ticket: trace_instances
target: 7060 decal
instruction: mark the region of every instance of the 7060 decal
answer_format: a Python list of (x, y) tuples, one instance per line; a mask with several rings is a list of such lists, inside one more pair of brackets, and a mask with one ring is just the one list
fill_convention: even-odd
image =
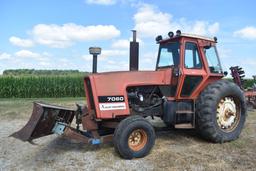
[(111, 103), (120, 102), (124, 102), (125, 100), (124, 101), (124, 96), (100, 96), (98, 97), (99, 103)]
[(118, 97), (107, 97), (107, 101), (110, 102), (123, 102), (124, 101), (124, 97), (116, 96)]

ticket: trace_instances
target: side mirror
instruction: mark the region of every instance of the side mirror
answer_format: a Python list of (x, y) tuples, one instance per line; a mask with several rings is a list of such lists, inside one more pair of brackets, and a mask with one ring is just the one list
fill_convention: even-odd
[(224, 76), (227, 76), (229, 74), (227, 73), (229, 72), (225, 71), (223, 72)]

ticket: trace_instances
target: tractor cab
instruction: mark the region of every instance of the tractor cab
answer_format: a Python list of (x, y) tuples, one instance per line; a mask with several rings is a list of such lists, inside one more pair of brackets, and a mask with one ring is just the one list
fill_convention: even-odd
[(199, 91), (203, 89), (203, 85), (208, 85), (204, 83), (208, 83), (224, 76), (223, 72), (217, 51), (216, 47), (217, 37), (211, 38), (190, 34), (186, 34), (182, 33), (178, 30), (175, 36), (173, 32), (168, 33), (169, 38), (165, 39), (162, 39), (162, 36), (157, 36), (156, 41), (159, 45), (159, 49), (157, 61), (156, 66), (156, 71), (167, 70), (171, 70), (172, 73), (171, 78), (171, 82), (172, 86), (176, 89), (175, 97), (179, 99), (189, 98), (194, 100), (197, 96)]

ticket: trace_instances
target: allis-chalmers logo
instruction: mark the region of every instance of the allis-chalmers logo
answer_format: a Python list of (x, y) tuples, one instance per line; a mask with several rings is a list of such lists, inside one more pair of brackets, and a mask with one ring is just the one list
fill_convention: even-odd
[(99, 104), (100, 110), (125, 110), (126, 108), (126, 106), (124, 102), (120, 103), (101, 103)]

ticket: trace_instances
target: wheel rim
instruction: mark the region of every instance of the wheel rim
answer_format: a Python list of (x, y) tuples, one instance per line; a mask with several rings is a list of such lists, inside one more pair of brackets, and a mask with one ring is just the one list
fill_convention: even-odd
[(217, 115), (216, 115), (219, 128), (221, 128), (222, 131), (227, 132), (232, 132), (238, 125), (240, 118), (240, 106), (236, 104), (234, 98), (230, 97), (226, 97), (222, 99), (221, 99), (218, 105), (217, 111)]
[(128, 144), (129, 148), (133, 150), (134, 151), (139, 151), (146, 145), (147, 141), (147, 135), (145, 131), (141, 129), (136, 129), (138, 130), (134, 130), (130, 135), (128, 139)]

